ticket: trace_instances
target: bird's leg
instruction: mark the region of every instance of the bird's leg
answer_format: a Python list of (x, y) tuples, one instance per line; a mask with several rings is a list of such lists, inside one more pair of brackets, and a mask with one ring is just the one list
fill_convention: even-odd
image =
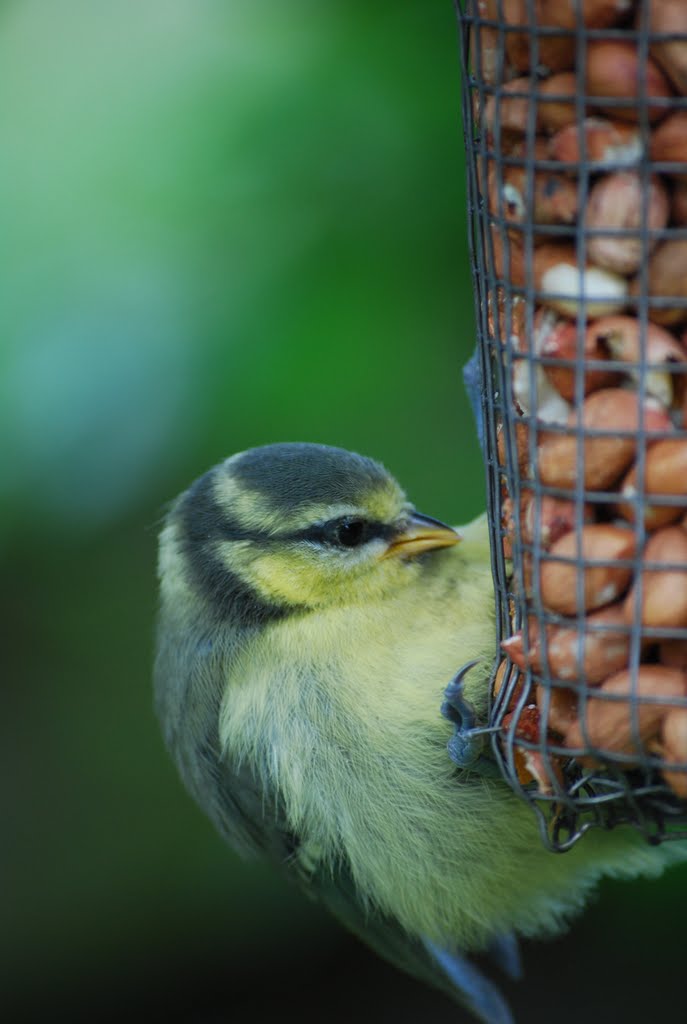
[(492, 730), (486, 725), (478, 723), (474, 708), (464, 695), (464, 682), (466, 674), (479, 663), (479, 659), (466, 663), (456, 674), (445, 690), (445, 699), (441, 707), (441, 713), (454, 724), (454, 733), (448, 743), (449, 756), (460, 768), (490, 775), (498, 775), (498, 767), (486, 751), (486, 738)]

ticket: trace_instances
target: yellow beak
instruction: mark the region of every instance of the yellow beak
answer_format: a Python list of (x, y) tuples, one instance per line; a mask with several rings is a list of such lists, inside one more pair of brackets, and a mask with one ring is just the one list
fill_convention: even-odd
[(412, 513), (402, 533), (397, 535), (380, 558), (385, 558), (390, 556), (413, 557), (429, 550), (452, 546), (460, 542), (461, 536), (452, 528), (437, 520), (419, 513)]

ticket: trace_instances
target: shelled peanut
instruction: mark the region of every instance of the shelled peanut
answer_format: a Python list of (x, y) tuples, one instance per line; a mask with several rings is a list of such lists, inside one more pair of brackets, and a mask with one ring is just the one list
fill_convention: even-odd
[[(687, 799), (687, 210), (687, 109), (679, 109), (680, 97), (687, 97), (687, 3), (667, 0), (474, 0), (473, 69), (479, 85), (473, 109), (481, 140), (476, 177), (486, 205), (482, 243), (493, 283), (488, 291), (487, 329), (491, 349), (506, 372), (497, 435), (504, 555), (512, 559), (522, 625), (502, 646), (512, 664), (535, 675), (532, 702), (521, 709), (507, 708), (501, 728), (517, 741), (548, 736), (586, 768), (605, 763), (666, 765), (662, 776), (678, 796)], [(551, 792), (564, 754), (543, 762), (523, 747), (517, 766), (520, 781), (535, 780), (542, 792)], [(591, 33), (579, 53), (579, 16)]]

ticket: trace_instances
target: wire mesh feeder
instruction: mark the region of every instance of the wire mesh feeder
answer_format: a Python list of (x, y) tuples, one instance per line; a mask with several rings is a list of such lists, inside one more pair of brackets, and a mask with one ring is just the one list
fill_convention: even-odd
[(506, 656), (495, 674), (491, 719), (494, 753), (507, 780), (536, 808), (549, 847), (566, 850), (590, 827), (633, 823), (652, 842), (687, 836), (687, 429), (687, 114), (687, 3), (674, 0), (463, 0), (457, 4), (461, 32), (470, 225), (482, 374), (493, 567), (497, 589), (499, 641)]

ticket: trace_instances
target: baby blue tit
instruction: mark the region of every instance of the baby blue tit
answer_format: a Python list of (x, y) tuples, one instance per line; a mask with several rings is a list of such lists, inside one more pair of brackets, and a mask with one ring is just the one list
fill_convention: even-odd
[(416, 511), (392, 476), (378, 462), (343, 450), (312, 444), (275, 444), (237, 454), (207, 472), (174, 502), (161, 535), (159, 563), (161, 601), (155, 670), (156, 705), (166, 741), (187, 788), (231, 845), (242, 854), (266, 856), (312, 893), (381, 954), (414, 975), (438, 986), (488, 1024), (506, 1024), (513, 1019), (497, 988), (469, 961), (469, 952), (491, 949), (515, 973), (514, 933), (531, 936), (556, 933), (579, 908), (599, 877), (657, 873), (678, 851), (676, 843), (653, 849), (632, 829), (589, 834), (567, 854), (555, 855), (543, 848), (533, 811), (501, 780), (456, 768), (446, 752), (453, 728), (440, 714), (443, 692), (457, 668), (470, 659), (482, 659), (467, 677), (465, 696), (480, 715), (486, 713), (489, 668), (495, 651), (495, 609), (486, 518), (454, 530)]

